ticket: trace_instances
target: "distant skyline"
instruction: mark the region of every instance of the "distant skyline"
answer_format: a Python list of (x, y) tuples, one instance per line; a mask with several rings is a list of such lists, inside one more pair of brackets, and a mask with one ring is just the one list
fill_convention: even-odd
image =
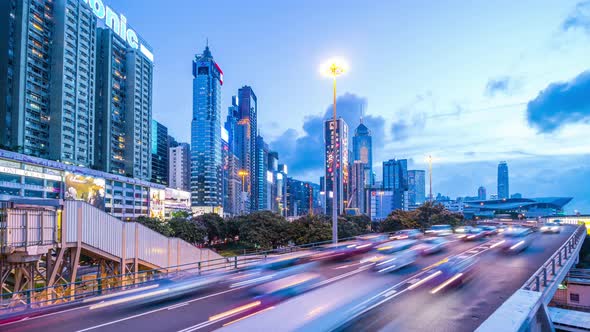
[(460, 1), (374, 1), (370, 6), (358, 1), (303, 1), (295, 3), (262, 0), (238, 8), (227, 2), (200, 3), (189, 0), (176, 0), (173, 5), (155, 0), (125, 2), (106, 0), (112, 7), (125, 14), (130, 24), (154, 48), (155, 64), (153, 117), (168, 127), (171, 135), (182, 141), (189, 141), (192, 103), (190, 68), (194, 54), (202, 51), (208, 37), (211, 50), (224, 73), (222, 108), (224, 115), (239, 87), (250, 84), (259, 98), (258, 129), (289, 168), (292, 176), (317, 183), (323, 171), (322, 120), (330, 112), (331, 86), (318, 72), (320, 62), (336, 54), (349, 60), (350, 72), (339, 80), (338, 111), (353, 129), (358, 125), (360, 106), (364, 105), (365, 123), (372, 133), (374, 171), (381, 177), (381, 161), (393, 158), (408, 158), (410, 169), (426, 169), (425, 156), (431, 153), (435, 158), (433, 169), (433, 192), (453, 196), (476, 196), (478, 187), (483, 184), (494, 195), (497, 162), (506, 159), (510, 168), (510, 193), (519, 192), (526, 196), (573, 196), (574, 200), (566, 208), (590, 211), (590, 145), (586, 136), (590, 111), (590, 73), (586, 73), (590, 46), (590, 1), (507, 1), (467, 3)]

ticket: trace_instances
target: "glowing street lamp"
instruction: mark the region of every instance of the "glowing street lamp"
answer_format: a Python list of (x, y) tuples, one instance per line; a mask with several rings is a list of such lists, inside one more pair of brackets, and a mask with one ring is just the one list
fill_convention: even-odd
[(346, 62), (338, 58), (334, 58), (329, 60), (321, 66), (321, 73), (333, 79), (333, 118), (332, 143), (333, 147), (332, 152), (332, 172), (333, 176), (332, 187), (332, 229), (332, 237), (333, 243), (338, 243), (338, 213), (336, 185), (336, 171), (337, 167), (336, 156), (337, 156), (336, 151), (337, 147), (336, 140), (337, 118), (336, 103), (336, 78), (346, 72), (348, 69)]
[(245, 192), (245, 177), (249, 174), (247, 170), (242, 169), (238, 171), (238, 175), (241, 177), (242, 181), (242, 191)]

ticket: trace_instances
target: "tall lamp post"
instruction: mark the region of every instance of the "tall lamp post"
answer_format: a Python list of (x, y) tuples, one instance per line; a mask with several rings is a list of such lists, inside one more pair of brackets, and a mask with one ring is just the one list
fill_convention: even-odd
[(428, 156), (429, 172), (429, 199), (431, 203), (433, 199), (432, 188), (432, 156), (430, 155)]
[(246, 203), (245, 198), (246, 198), (245, 189), (245, 177), (249, 174), (247, 170), (242, 169), (238, 171), (238, 174), (241, 178), (242, 184), (242, 191), (240, 195), (241, 205), (240, 209), (241, 211), (240, 212), (244, 213), (245, 211), (245, 207)]
[[(341, 147), (336, 142), (337, 119), (336, 100), (336, 78), (346, 71), (344, 62), (334, 59), (329, 61), (323, 71), (333, 79), (333, 109), (332, 148), (332, 202), (332, 239), (333, 243), (338, 243), (338, 203), (337, 194), (338, 190), (336, 182), (337, 179), (336, 173), (337, 167), (337, 148), (340, 152)], [(338, 179), (342, 179), (339, 176)]]

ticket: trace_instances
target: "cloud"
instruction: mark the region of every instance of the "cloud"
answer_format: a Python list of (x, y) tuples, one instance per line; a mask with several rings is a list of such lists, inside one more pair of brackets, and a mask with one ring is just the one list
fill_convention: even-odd
[[(409, 135), (424, 128), (426, 123), (426, 119), (434, 113), (436, 109), (436, 102), (431, 92), (426, 92), (425, 94), (417, 95), (411, 103), (401, 108), (397, 114), (397, 117), (393, 121), (390, 130), (391, 135), (394, 141), (405, 141), (411, 136)], [(457, 112), (461, 112), (458, 108)]]
[(564, 31), (572, 30), (577, 29), (583, 29), (586, 33), (590, 33), (590, 1), (582, 1), (577, 4), (572, 12), (568, 16), (562, 24), (561, 26)]
[(536, 98), (528, 102), (527, 107), (527, 121), (530, 126), (539, 130), (538, 132), (549, 133), (554, 131), (566, 124), (571, 123), (582, 122), (587, 123), (590, 119), (590, 70), (580, 74), (569, 82), (560, 82), (552, 83), (544, 90), (540, 92)]
[[(289, 170), (292, 175), (300, 177), (317, 177), (323, 173), (324, 161), (324, 149), (323, 126), (325, 119), (332, 118), (333, 106), (329, 105), (322, 116), (309, 116), (304, 119), (303, 130), (303, 135), (299, 135), (296, 129), (290, 128), (270, 143), (271, 147), (279, 152), (279, 161), (288, 165)], [(347, 93), (337, 98), (337, 113), (338, 117), (342, 117), (349, 126), (349, 134), (351, 138), (354, 134), (354, 131), (360, 122), (361, 109), (367, 110), (367, 99), (350, 93)], [(383, 146), (384, 140), (384, 125), (385, 119), (380, 116), (376, 116), (365, 114), (363, 118), (363, 123), (371, 130), (374, 150), (378, 147)], [(312, 179), (316, 182), (320, 179)], [(352, 144), (351, 139), (348, 144)]]
[(501, 77), (493, 78), (489, 79), (486, 85), (485, 91), (485, 95), (492, 97), (496, 96), (497, 94), (501, 94), (510, 95), (520, 88), (520, 81), (514, 78), (507, 76), (503, 76)]

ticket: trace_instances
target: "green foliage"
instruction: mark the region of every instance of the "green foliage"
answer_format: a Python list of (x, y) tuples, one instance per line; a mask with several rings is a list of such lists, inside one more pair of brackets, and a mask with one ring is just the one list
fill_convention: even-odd
[(431, 202), (426, 202), (415, 210), (411, 211), (395, 210), (380, 224), (380, 232), (392, 232), (404, 229), (419, 229), (423, 231), (436, 224), (450, 224), (453, 228), (464, 224), (464, 220), (462, 215), (448, 211), (443, 205)]
[(167, 237), (174, 236), (174, 233), (168, 222), (162, 220), (157, 218), (153, 218), (145, 217), (141, 216), (136, 219), (136, 223), (137, 222)]
[(188, 219), (191, 215), (189, 212), (181, 210), (177, 211), (175, 211), (171, 213), (171, 218), (184, 219)]
[(288, 224), (289, 228), (288, 235), (294, 244), (299, 245), (311, 243), (327, 241), (331, 240), (332, 236), (331, 223), (330, 219), (325, 216), (312, 216), (306, 215)]
[(199, 223), (194, 220), (189, 220), (176, 218), (169, 220), (169, 224), (172, 230), (173, 230), (174, 236), (193, 244), (198, 244), (203, 243), (207, 234), (207, 229), (203, 225)]
[(254, 248), (269, 249), (288, 244), (288, 230), (287, 232), (288, 222), (281, 216), (269, 211), (259, 211), (250, 214), (238, 217), (240, 221), (239, 232), (239, 236), (240, 240), (243, 244)]
[(194, 218), (193, 221), (199, 224), (206, 230), (206, 234), (209, 245), (213, 241), (217, 239), (222, 238), (223, 232), (223, 223), (224, 221), (222, 217), (215, 213), (208, 213), (206, 214), (200, 215)]

